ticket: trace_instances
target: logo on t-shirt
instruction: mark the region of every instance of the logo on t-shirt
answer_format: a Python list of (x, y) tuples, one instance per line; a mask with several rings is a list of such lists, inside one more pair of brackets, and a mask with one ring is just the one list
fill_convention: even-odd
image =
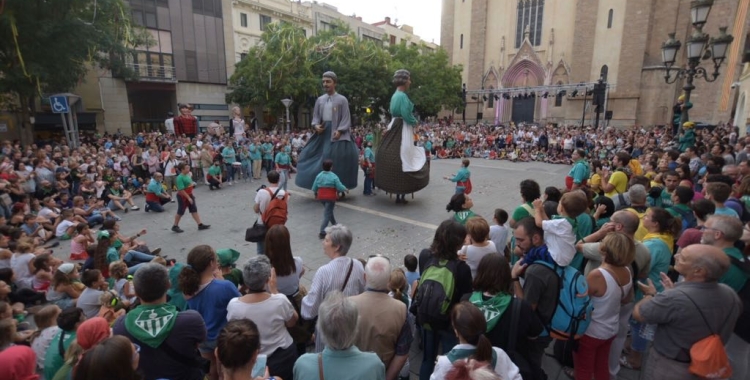
[(144, 310), (137, 316), (135, 323), (137, 326), (152, 337), (156, 337), (169, 323), (176, 315), (163, 308), (154, 308), (156, 309)]

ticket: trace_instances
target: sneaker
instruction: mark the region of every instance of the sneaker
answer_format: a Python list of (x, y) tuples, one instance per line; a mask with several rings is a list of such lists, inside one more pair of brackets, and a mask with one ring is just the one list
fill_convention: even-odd
[(152, 249), (151, 254), (155, 256), (159, 256), (159, 255), (162, 250), (161, 248), (157, 248), (153, 250)]
[(115, 215), (114, 218), (114, 220), (119, 221), (123, 220), (118, 216)]
[(122, 209), (124, 210), (124, 213), (128, 213), (129, 211), (129, 209), (127, 208)]
[(319, 233), (318, 237), (320, 238), (318, 239), (325, 239), (326, 235), (326, 233), (324, 232), (320, 233)]
[(231, 186), (234, 184), (230, 181), (229, 183), (228, 181), (228, 185)]
[(183, 230), (178, 226), (176, 225), (174, 226), (173, 226), (171, 230), (174, 232), (179, 233), (181, 233), (185, 231)]
[(210, 225), (206, 225), (201, 223), (201, 224), (198, 225), (198, 230), (206, 230), (210, 228)]
[(145, 212), (149, 212), (150, 210), (149, 205), (146, 203), (144, 206), (144, 210)]
[(140, 209), (139, 207), (134, 205), (134, 206), (131, 207), (131, 210), (138, 211), (136, 210), (140, 210)]
[(171, 199), (170, 203), (174, 203), (177, 201), (175, 199)]

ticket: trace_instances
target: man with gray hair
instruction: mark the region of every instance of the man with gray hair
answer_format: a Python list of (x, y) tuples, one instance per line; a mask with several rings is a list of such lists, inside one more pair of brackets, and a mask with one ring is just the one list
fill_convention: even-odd
[(136, 294), (142, 303), (125, 315), (117, 319), (113, 326), (113, 335), (123, 335), (142, 348), (138, 370), (145, 378), (154, 379), (162, 378), (200, 380), (206, 375), (197, 363), (201, 362), (195, 348), (206, 340), (207, 332), (203, 318), (197, 311), (191, 310), (179, 312), (175, 306), (167, 303), (167, 292), (170, 288), (169, 274), (165, 266), (154, 263), (146, 263), (135, 272), (133, 283)]
[(647, 203), (647, 193), (645, 187), (642, 185), (633, 185), (629, 191), (631, 206), (625, 209), (626, 211), (631, 212), (637, 216), (639, 220), (639, 226), (634, 236), (636, 241), (642, 241), (647, 232), (646, 228), (643, 225), (643, 219), (648, 208)]
[[(623, 210), (614, 213), (611, 217), (609, 222), (604, 224), (599, 230), (583, 238), (577, 245), (577, 249), (588, 261), (584, 272), (585, 276), (592, 270), (600, 266), (603, 258), (599, 250), (600, 242), (609, 232), (621, 232), (633, 239), (639, 226), (639, 220), (635, 213)], [(609, 369), (611, 378), (616, 378), (620, 368), (620, 356), (630, 328), (629, 321), (635, 304), (631, 301), (626, 304), (622, 304), (620, 308), (619, 329), (617, 334), (610, 347), (609, 362)], [(635, 241), (635, 260), (631, 268), (634, 280), (645, 281), (648, 277), (650, 270), (651, 257), (649, 249), (639, 241)]]
[(349, 380), (364, 379), (385, 380), (385, 366), (376, 354), (371, 352), (362, 352), (356, 345), (359, 313), (355, 304), (340, 291), (331, 291), (319, 306), (319, 318), (317, 322), (317, 331), (326, 346), (322, 353), (318, 354), (312, 353), (304, 354), (295, 362), (293, 371), (295, 380), (319, 380), (326, 379)]
[(329, 159), (334, 161), (333, 171), (349, 190), (357, 187), (359, 165), (358, 164), (359, 151), (351, 138), (351, 120), (348, 99), (335, 91), (339, 80), (333, 71), (327, 71), (322, 76), (322, 84), (325, 93), (317, 99), (313, 109), (312, 125), (314, 133), (299, 156), (297, 166), (298, 173), (295, 180), (297, 186), (311, 190), (315, 179), (322, 168), (322, 160)]
[(729, 257), (719, 248), (707, 245), (697, 244), (685, 248), (675, 256), (675, 270), (684, 277), (684, 281), (674, 284), (665, 273), (660, 273), (665, 290), (658, 294), (653, 282), (649, 278), (648, 285), (638, 284), (645, 297), (636, 304), (633, 314), (634, 319), (642, 323), (657, 325), (652, 347), (643, 374), (645, 379), (678, 380), (698, 378), (689, 371), (691, 360), (690, 352), (693, 344), (713, 334), (718, 334), (726, 346), (742, 309), (742, 304), (736, 293), (729, 287), (718, 282), (726, 273), (730, 265)]
[(349, 298), (357, 307), (360, 317), (356, 345), (362, 350), (375, 352), (386, 367), (386, 380), (395, 380), (408, 358), (410, 347), (413, 339), (410, 326), (407, 319), (406, 303), (388, 296), (388, 285), (391, 274), (391, 265), (387, 258), (380, 256), (375, 256), (368, 259), (365, 269), (366, 291), (361, 294)]
[[(726, 273), (717, 282), (727, 285), (740, 295), (748, 291), (746, 287), (750, 286), (750, 274), (747, 270), (748, 266), (748, 258), (734, 245), (743, 235), (743, 225), (739, 220), (733, 217), (724, 215), (713, 215), (708, 218), (702, 230), (701, 243), (713, 246), (722, 250), (730, 260), (730, 266)], [(732, 335), (726, 345), (726, 349), (734, 372), (733, 378), (746, 379), (750, 374), (750, 342), (745, 340), (750, 334), (750, 328), (747, 324), (748, 311), (744, 310), (742, 316), (738, 322)]]

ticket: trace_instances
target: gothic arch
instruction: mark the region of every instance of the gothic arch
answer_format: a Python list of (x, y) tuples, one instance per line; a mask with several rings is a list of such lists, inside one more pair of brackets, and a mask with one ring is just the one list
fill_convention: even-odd
[(565, 62), (561, 59), (557, 66), (552, 73), (550, 83), (558, 84), (559, 83), (566, 84), (570, 83), (569, 76), (569, 71)]
[(530, 60), (524, 59), (525, 60), (518, 61), (505, 72), (502, 78), (502, 84), (504, 88), (517, 87), (529, 87), (542, 85), (545, 81), (545, 74), (543, 68)]

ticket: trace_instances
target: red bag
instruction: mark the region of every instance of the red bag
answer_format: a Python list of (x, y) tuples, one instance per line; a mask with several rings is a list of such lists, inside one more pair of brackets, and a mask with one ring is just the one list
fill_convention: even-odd
[(333, 188), (327, 187), (325, 188), (319, 188), (317, 191), (317, 200), (326, 201), (336, 201), (338, 196), (338, 192), (337, 192), (336, 188)]
[(463, 182), (458, 182), (457, 185), (459, 186), (463, 186), (464, 188), (464, 194), (470, 194), (472, 191), (473, 190), (471, 181), (469, 178), (467, 181)]
[(288, 217), (287, 201), (289, 196), (288, 192), (284, 194), (283, 198), (278, 198), (277, 195), (281, 188), (280, 187), (274, 192), (267, 188), (264, 189), (271, 194), (271, 199), (262, 217), (263, 224), (268, 228), (269, 228), (275, 225), (284, 225)]

